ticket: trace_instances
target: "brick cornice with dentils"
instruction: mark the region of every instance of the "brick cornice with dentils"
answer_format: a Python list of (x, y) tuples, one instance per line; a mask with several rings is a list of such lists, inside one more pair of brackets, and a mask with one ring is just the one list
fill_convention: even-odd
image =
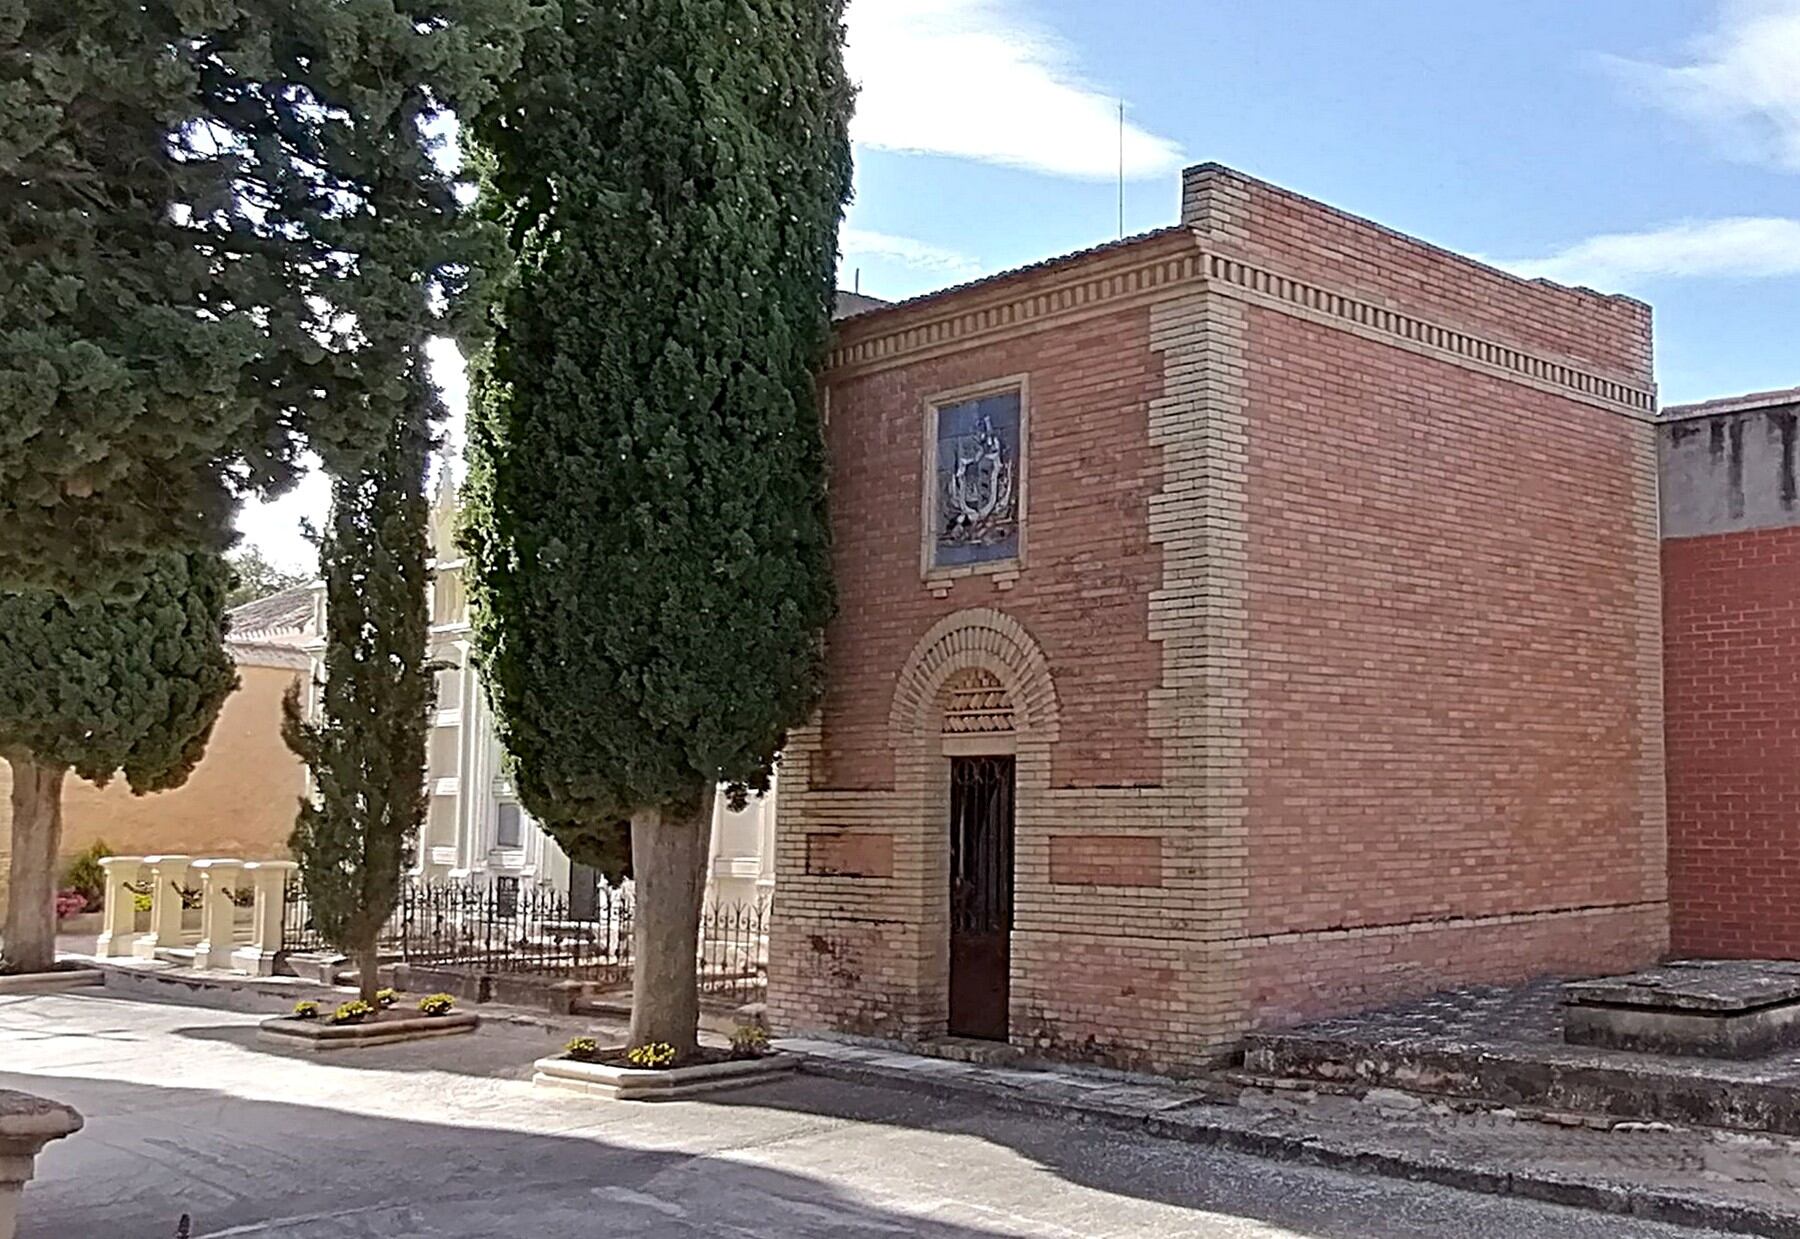
[(828, 383), (956, 352), (1055, 326), (1204, 291), (1212, 292), (1645, 422), (1656, 418), (1656, 387), (1573, 359), (1523, 347), (1391, 305), (1385, 299), (1290, 275), (1265, 260), (1249, 258), (1199, 229), (1177, 227), (935, 296), (858, 316), (840, 325), (824, 371)]

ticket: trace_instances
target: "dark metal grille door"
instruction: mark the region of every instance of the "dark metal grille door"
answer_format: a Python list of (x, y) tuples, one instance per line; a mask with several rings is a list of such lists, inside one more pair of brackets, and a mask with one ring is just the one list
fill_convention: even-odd
[(951, 775), (950, 972), (949, 1031), (953, 1035), (999, 1040), (1007, 1039), (1014, 868), (1014, 759), (1010, 757), (952, 758)]
[(588, 921), (596, 919), (599, 903), (599, 888), (600, 876), (597, 870), (585, 864), (571, 863), (569, 883), (569, 915), (571, 920)]

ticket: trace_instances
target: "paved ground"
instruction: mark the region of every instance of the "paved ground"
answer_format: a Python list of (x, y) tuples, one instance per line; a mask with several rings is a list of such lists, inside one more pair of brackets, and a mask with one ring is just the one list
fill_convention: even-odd
[(431, 1239), (772, 1236), (787, 1239), (839, 1236), (995, 1237), (1328, 1236), (1636, 1237), (1668, 1239), (1702, 1234), (1559, 1208), (1262, 1161), (1166, 1141), (992, 1110), (969, 1097), (932, 1097), (807, 1076), (761, 1086), (712, 1102), (625, 1104), (535, 1092), (524, 1080), (529, 1062), (563, 1034), (527, 1026), (490, 1025), (471, 1037), (352, 1052), (356, 1057), (287, 1058), (256, 1043), (253, 1016), (122, 999), (97, 992), (0, 1000), (0, 1084), (69, 1101), (89, 1118), (86, 1130), (49, 1148), (27, 1193), (22, 1239), (172, 1237), (179, 1213), (193, 1214), (196, 1236)]

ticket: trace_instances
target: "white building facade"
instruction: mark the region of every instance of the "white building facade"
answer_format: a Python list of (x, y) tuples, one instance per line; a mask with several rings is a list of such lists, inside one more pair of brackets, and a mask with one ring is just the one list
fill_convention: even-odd
[[(430, 796), (412, 873), (422, 878), (517, 882), (521, 887), (547, 886), (580, 899), (583, 887), (592, 892), (596, 874), (572, 862), (521, 805), (507, 777), (504, 758), (473, 654), (462, 559), (455, 553), (455, 501), (447, 483), (440, 487), (433, 507), (432, 538), (436, 561), (430, 601), (431, 657), (443, 666), (437, 676), (437, 695), (429, 737), (427, 773)], [(776, 793), (772, 791), (734, 812), (720, 798), (715, 814), (709, 861), (709, 897), (720, 905), (765, 899), (773, 884)], [(323, 588), (317, 589), (313, 633), (323, 633)], [(310, 647), (316, 661), (323, 659), (323, 641), (315, 638)]]

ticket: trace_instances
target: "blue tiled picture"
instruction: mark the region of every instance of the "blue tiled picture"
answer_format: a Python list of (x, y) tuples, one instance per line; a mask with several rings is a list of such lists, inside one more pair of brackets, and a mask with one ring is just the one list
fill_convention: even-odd
[(933, 566), (950, 567), (1014, 559), (1019, 554), (1021, 475), (1020, 443), (1021, 395), (1015, 390), (936, 408), (936, 472), (933, 511)]

